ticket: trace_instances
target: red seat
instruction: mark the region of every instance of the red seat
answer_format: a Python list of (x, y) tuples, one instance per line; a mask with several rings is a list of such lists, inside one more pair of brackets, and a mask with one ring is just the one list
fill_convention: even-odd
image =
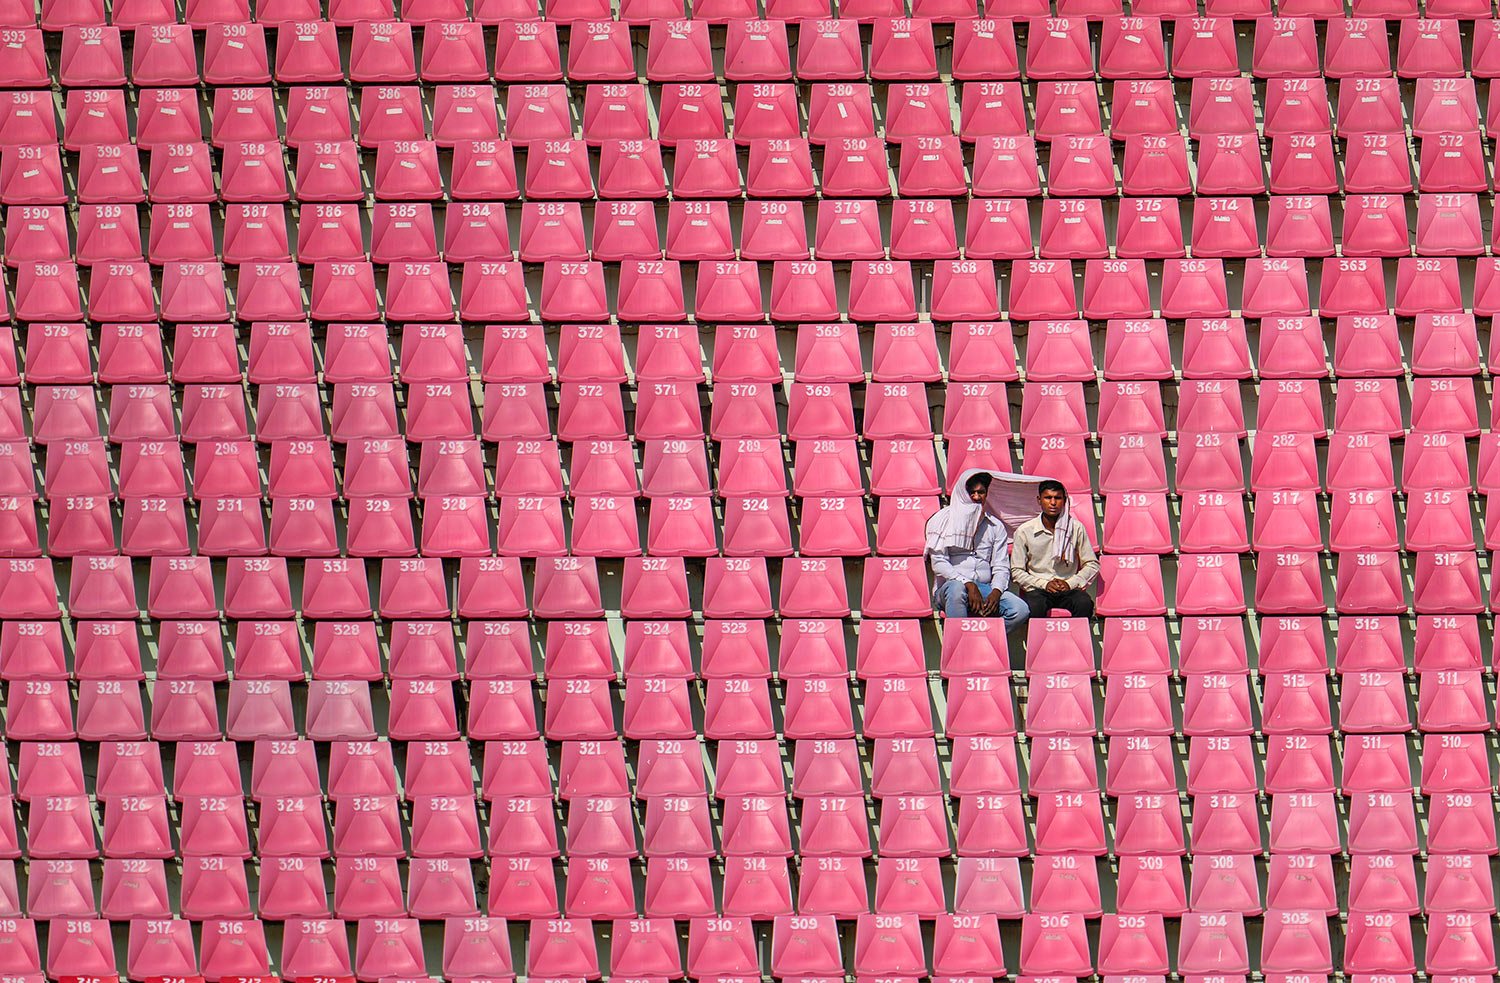
[(876, 18), (873, 27), (873, 36), (870, 51), (870, 76), (878, 80), (917, 80), (937, 78), (937, 61), (933, 40), (932, 21), (922, 17), (910, 18), (898, 16), (894, 18)]
[(1086, 976), (1092, 974), (1093, 966), (1085, 933), (1085, 922), (1081, 916), (1071, 913), (1048, 914), (1029, 913), (1022, 918), (1021, 973), (1028, 975)]
[(1126, 137), (1121, 188), (1126, 195), (1185, 195), (1190, 189), (1186, 143), (1180, 136), (1148, 134)]
[(1355, 133), (1349, 141), (1345, 158), (1345, 190), (1350, 193), (1400, 194), (1412, 191), (1410, 160), (1403, 147), (1398, 146), (1393, 134), (1388, 132)]
[[(785, 82), (792, 78), (786, 26), (782, 20), (731, 20), (728, 25), (725, 52), (725, 77), (734, 81), (760, 81)], [(633, 67), (630, 74), (634, 76)]]
[(1345, 238), (1351, 254), (1373, 256), (1396, 256), (1405, 255), (1411, 250), (1405, 208), (1393, 208), (1394, 200), (1388, 196), (1359, 195), (1346, 199), (1344, 219)]
[(972, 192), (979, 197), (1035, 196), (1040, 194), (1040, 183), (1034, 139), (1028, 136), (983, 136), (977, 139), (972, 169)]
[(1473, 195), (1423, 195), (1419, 197), (1417, 224), (1417, 239), (1418, 253), (1423, 256), (1476, 255), (1482, 248), (1483, 235), (1478, 230), (1478, 200)]

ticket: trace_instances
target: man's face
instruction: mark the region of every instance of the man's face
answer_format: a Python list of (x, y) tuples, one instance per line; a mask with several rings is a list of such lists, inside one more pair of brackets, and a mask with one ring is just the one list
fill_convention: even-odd
[(983, 503), (987, 496), (988, 489), (983, 485), (975, 485), (968, 490), (969, 499), (974, 503)]
[(1066, 506), (1066, 495), (1054, 489), (1050, 489), (1039, 494), (1038, 499), (1042, 513), (1050, 518), (1057, 518), (1061, 516)]

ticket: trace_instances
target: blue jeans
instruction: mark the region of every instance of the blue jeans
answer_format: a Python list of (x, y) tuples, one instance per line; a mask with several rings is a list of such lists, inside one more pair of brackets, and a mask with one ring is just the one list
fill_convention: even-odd
[[(939, 599), (945, 615), (950, 618), (961, 618), (974, 616), (968, 611), (967, 594), (967, 585), (962, 581), (950, 580), (943, 584)], [(1009, 591), (1004, 591), (1000, 599), (999, 614), (1005, 620), (1007, 634), (1026, 622), (1030, 614), (1030, 609), (1024, 600)], [(991, 584), (975, 582), (981, 598), (987, 598), (994, 589)]]

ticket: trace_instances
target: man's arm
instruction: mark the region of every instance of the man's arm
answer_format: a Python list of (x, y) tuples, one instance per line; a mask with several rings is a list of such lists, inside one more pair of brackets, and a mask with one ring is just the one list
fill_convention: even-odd
[(1011, 545), (1009, 579), (1022, 590), (1045, 590), (1046, 578), (1039, 577), (1030, 571), (1030, 554), (1028, 540), (1018, 533)]
[(1080, 570), (1068, 579), (1069, 586), (1075, 589), (1085, 589), (1097, 578), (1100, 568), (1098, 558), (1086, 532), (1080, 523), (1075, 523), (1079, 540), (1078, 551), (1080, 562)]
[(1008, 537), (1003, 526), (997, 521), (991, 521), (985, 535), (987, 542), (985, 547), (991, 570), (991, 584), (994, 589), (1003, 591), (1010, 585), (1011, 571)]
[(956, 571), (948, 557), (946, 550), (936, 550), (930, 554), (930, 564), (933, 574), (940, 578), (961, 581), (964, 579)]

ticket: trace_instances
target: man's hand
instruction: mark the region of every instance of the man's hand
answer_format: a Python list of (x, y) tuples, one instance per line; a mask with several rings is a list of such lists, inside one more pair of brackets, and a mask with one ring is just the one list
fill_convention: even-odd
[(983, 605), (983, 600), (977, 586), (973, 581), (966, 584), (966, 600), (967, 608), (971, 616), (977, 617), (981, 616), (980, 612)]
[(1047, 583), (1045, 588), (1048, 593), (1059, 594), (1069, 591), (1071, 588), (1067, 581), (1061, 578), (1053, 578)]
[(1003, 592), (999, 590), (992, 590), (988, 596), (984, 598), (980, 611), (981, 616), (987, 618), (994, 617), (999, 613), (1001, 596)]

